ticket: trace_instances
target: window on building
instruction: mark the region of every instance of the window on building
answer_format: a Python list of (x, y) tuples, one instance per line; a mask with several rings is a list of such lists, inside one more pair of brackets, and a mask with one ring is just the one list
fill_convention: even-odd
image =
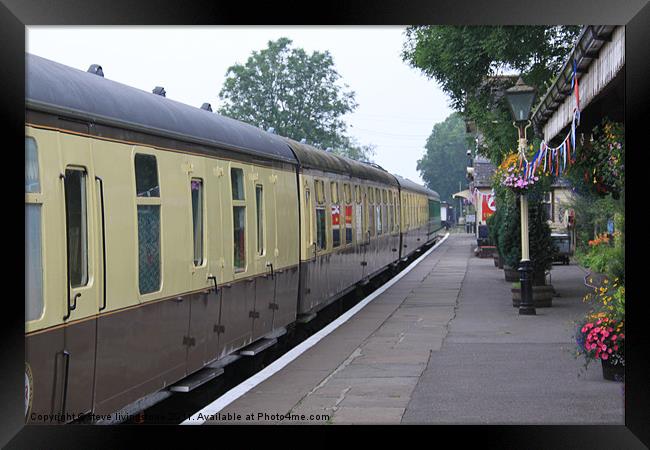
[(355, 193), (356, 203), (359, 204), (361, 203), (362, 199), (361, 192), (361, 188), (359, 185), (355, 185)]
[(256, 203), (257, 235), (257, 254), (261, 256), (264, 254), (264, 213), (263, 190), (263, 185), (256, 185)]
[(192, 213), (193, 233), (193, 244), (194, 266), (202, 266), (204, 261), (203, 252), (204, 243), (203, 245), (203, 211), (204, 207), (203, 192), (203, 181), (200, 179), (191, 179), (191, 187)]
[(543, 210), (545, 215), (545, 219), (548, 221), (554, 221), (553, 195), (553, 191), (546, 193), (543, 200), (542, 205)]
[(67, 238), (68, 272), (71, 287), (77, 287), (86, 285), (88, 280), (88, 258), (86, 180), (87, 177), (85, 169), (77, 168), (67, 168), (65, 175), (66, 230)]
[(344, 199), (346, 204), (350, 204), (352, 202), (351, 197), (351, 190), (350, 185), (346, 183), (345, 185), (344, 183)]
[(139, 290), (142, 295), (160, 290), (161, 280), (160, 203), (160, 189), (158, 178), (156, 156), (146, 154), (136, 154), (134, 160), (136, 184), (136, 197), (138, 232), (138, 268)]

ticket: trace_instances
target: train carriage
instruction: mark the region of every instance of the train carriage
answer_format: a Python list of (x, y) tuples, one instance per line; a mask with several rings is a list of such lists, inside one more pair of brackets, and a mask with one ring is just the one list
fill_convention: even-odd
[(302, 239), (301, 237), (300, 289), (298, 312), (305, 321), (319, 310), (351, 290), (360, 282), (368, 279), (398, 260), (399, 234), (396, 205), (399, 186), (394, 178), (386, 172), (373, 166), (335, 155), (295, 141), (288, 141), (300, 164), (299, 175)]
[(394, 175), (400, 186), (401, 224), (400, 258), (404, 259), (435, 238), (438, 232), (442, 227), (440, 217), (440, 197), (436, 192), (415, 183), (398, 175)]
[(27, 58), (26, 178), (26, 358), (33, 385), (32, 411), (41, 414), (109, 413), (145, 395), (164, 388), (204, 366), (295, 320), (298, 281), (299, 237), (297, 209), (296, 160), (283, 139), (248, 125), (49, 61), (29, 54)]
[(298, 319), (307, 320), (325, 306), (431, 241), (440, 227), (439, 199), (436, 193), (370, 164), (353, 161), (212, 113), (209, 107), (196, 108), (176, 102), (156, 93), (145, 92), (104, 78), (100, 70), (81, 71), (32, 55), (27, 55), (25, 150), (25, 251), (26, 421), (38, 422), (51, 413), (68, 421), (86, 413), (108, 414), (137, 403), (215, 364), (224, 364), (248, 346), (281, 334)]

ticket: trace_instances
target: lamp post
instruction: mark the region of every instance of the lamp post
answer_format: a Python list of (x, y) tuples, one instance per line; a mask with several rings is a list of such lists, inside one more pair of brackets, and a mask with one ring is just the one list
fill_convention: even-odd
[[(526, 85), (520, 77), (515, 85), (504, 92), (509, 105), (513, 119), (513, 124), (518, 130), (518, 150), (521, 157), (525, 154), (527, 144), (526, 135), (526, 130), (530, 125), (529, 117), (535, 94), (534, 88)], [(528, 203), (526, 194), (522, 193), (520, 198), (521, 216), (521, 245), (522, 255), (519, 269), (520, 274), (521, 294), (521, 299), (519, 311), (519, 315), (535, 315), (536, 313), (532, 296), (532, 268), (529, 256), (528, 209)]]

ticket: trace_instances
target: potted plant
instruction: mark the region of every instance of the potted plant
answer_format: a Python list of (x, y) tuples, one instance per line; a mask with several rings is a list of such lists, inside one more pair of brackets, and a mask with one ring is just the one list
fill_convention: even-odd
[(551, 233), (544, 210), (541, 206), (543, 196), (550, 188), (551, 178), (545, 175), (533, 176), (525, 176), (518, 154), (510, 154), (495, 173), (495, 180), (500, 186), (500, 191), (503, 201), (504, 216), (500, 228), (498, 240), (499, 250), (504, 255), (504, 274), (507, 281), (519, 281), (520, 276), (517, 270), (521, 257), (521, 242), (520, 199), (522, 194), (527, 194), (529, 202), (529, 251), (533, 273), (533, 285), (540, 303), (549, 306), (552, 300), (553, 288), (545, 284), (545, 273), (552, 267), (553, 257), (555, 251), (551, 238)]
[(617, 279), (610, 285), (606, 278), (600, 286), (596, 287), (593, 292), (584, 297), (586, 301), (592, 301), (596, 307), (578, 323), (576, 334), (576, 341), (578, 348), (577, 355), (585, 357), (585, 368), (593, 361), (599, 360), (602, 366), (603, 376), (606, 380), (619, 381), (624, 381), (625, 355), (624, 349), (625, 339), (625, 287), (618, 285)]

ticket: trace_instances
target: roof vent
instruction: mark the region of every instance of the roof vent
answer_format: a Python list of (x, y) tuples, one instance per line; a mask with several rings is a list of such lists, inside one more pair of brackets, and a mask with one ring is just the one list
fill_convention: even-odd
[(275, 134), (275, 128), (273, 127), (269, 127), (267, 130), (268, 133)]
[(202, 110), (205, 110), (211, 112), (213, 111), (210, 103), (203, 103), (201, 107)]
[(325, 151), (328, 152), (332, 153), (331, 152), (333, 151), (332, 147), (327, 147)]
[(104, 77), (104, 74), (101, 66), (97, 64), (93, 64), (88, 68), (87, 72)]
[(164, 88), (159, 86), (156, 86), (153, 90), (152, 92), (157, 95), (159, 95), (165, 97), (166, 97), (166, 92)]
[(307, 143), (306, 138), (302, 138), (300, 141), (301, 144), (305, 144)]

